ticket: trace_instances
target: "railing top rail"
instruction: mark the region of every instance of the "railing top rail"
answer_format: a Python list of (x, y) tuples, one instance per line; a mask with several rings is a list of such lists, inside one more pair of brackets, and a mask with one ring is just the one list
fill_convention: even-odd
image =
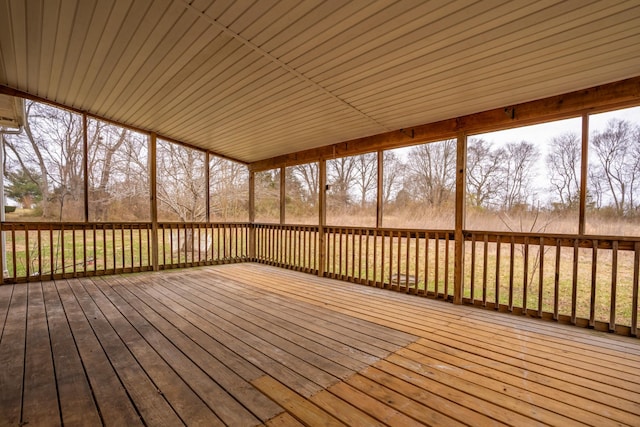
[(474, 235), (491, 235), (495, 236), (539, 238), (542, 237), (553, 239), (564, 239), (595, 240), (615, 240), (620, 242), (624, 241), (629, 242), (640, 242), (640, 236), (621, 236), (603, 235), (587, 234), (581, 235), (577, 234), (561, 233), (531, 232), (496, 231), (476, 230), (464, 230), (463, 233), (465, 237), (470, 237)]

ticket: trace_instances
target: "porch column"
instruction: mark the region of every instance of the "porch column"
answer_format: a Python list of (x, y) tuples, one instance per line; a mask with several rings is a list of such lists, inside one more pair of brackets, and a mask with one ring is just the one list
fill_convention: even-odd
[(323, 277), (325, 273), (326, 255), (325, 233), (326, 221), (326, 160), (322, 157), (319, 161), (319, 196), (318, 205), (319, 209), (318, 244), (319, 245), (317, 254), (318, 262), (318, 276)]
[(286, 208), (285, 204), (286, 200), (286, 167), (282, 166), (280, 169), (280, 198), (279, 202), (280, 206), (280, 224), (286, 224)]
[(383, 172), (384, 174), (383, 165), (383, 157), (384, 151), (380, 149), (377, 153), (377, 190), (376, 213), (376, 228), (381, 228), (383, 223)]
[(158, 251), (159, 247), (158, 238), (158, 220), (157, 197), (157, 137), (155, 133), (151, 133), (149, 136), (149, 164), (150, 186), (150, 213), (152, 230), (151, 228), (151, 258), (152, 268), (154, 272), (159, 270), (158, 259)]
[(579, 235), (585, 235), (585, 223), (586, 201), (588, 170), (588, 156), (589, 134), (589, 115), (585, 113), (582, 117), (582, 130), (581, 141), (582, 145), (581, 150), (581, 160), (580, 183), (579, 208)]
[(206, 191), (205, 196), (205, 220), (208, 224), (210, 221), (210, 202), (211, 198), (210, 189), (210, 168), (211, 154), (207, 151), (205, 154), (205, 185)]
[[(89, 200), (88, 165), (88, 129), (87, 116), (85, 112), (82, 115), (83, 144), (83, 173), (84, 177), (83, 181), (84, 203), (84, 221), (85, 223), (89, 221)], [(86, 262), (86, 256), (85, 258), (85, 264)]]
[(462, 304), (462, 293), (464, 274), (464, 259), (465, 245), (463, 231), (465, 224), (465, 206), (466, 184), (466, 133), (460, 132), (457, 137), (456, 177), (455, 210), (455, 229), (454, 234), (455, 244), (454, 279), (454, 304)]
[(251, 170), (249, 172), (249, 240), (249, 256), (250, 260), (255, 261), (256, 257), (256, 232), (254, 223), (255, 221), (255, 172)]

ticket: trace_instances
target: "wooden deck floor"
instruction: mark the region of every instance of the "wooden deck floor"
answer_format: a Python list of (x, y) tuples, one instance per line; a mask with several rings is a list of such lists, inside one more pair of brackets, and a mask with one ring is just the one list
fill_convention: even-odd
[(640, 425), (640, 341), (415, 297), (256, 264), (235, 264), (215, 267), (0, 287), (0, 425), (115, 425), (311, 425), (561, 425)]

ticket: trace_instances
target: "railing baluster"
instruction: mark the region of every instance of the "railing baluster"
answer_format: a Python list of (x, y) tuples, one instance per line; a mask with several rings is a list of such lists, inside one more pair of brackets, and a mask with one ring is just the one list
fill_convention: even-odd
[(414, 291), (417, 295), (418, 291), (419, 271), (419, 250), (420, 246), (419, 244), (420, 240), (420, 236), (416, 231), (415, 236), (415, 254), (414, 277)]
[(449, 296), (449, 263), (450, 241), (450, 236), (448, 232), (445, 235), (445, 269), (444, 273), (445, 277), (444, 290), (444, 297), (446, 301)]
[(555, 261), (554, 284), (554, 298), (553, 319), (558, 321), (559, 311), (559, 286), (561, 258), (561, 242), (559, 238), (556, 241), (556, 257)]
[(500, 263), (501, 247), (500, 236), (496, 236), (496, 257), (495, 280), (495, 284), (494, 305), (494, 309), (498, 311), (500, 304)]
[(363, 229), (359, 229), (358, 232), (358, 279), (359, 283), (363, 283), (362, 266), (362, 236)]
[(76, 241), (76, 230), (75, 226), (72, 226), (71, 232), (72, 244), (73, 272), (73, 276), (76, 277), (77, 275), (77, 255), (76, 246), (77, 248)]
[(55, 279), (54, 278), (54, 253), (53, 240), (54, 242), (53, 235), (53, 226), (49, 224), (49, 246), (50, 258), (49, 256), (50, 272), (51, 280)]
[(381, 251), (381, 255), (380, 260), (381, 258), (380, 279), (380, 287), (383, 288), (385, 287), (385, 265), (386, 261), (385, 256), (386, 237), (385, 236), (386, 232), (385, 231), (381, 231), (382, 240)]
[(123, 270), (126, 266), (126, 261), (125, 263), (126, 255), (125, 239), (124, 232), (124, 224), (120, 223), (121, 233), (121, 240), (122, 252), (121, 256), (122, 266)]
[[(374, 228), (373, 235), (373, 278), (372, 278), (374, 286), (377, 286), (377, 238), (378, 230)], [(369, 255), (369, 235), (367, 232), (367, 268), (366, 266), (367, 272), (367, 282), (369, 279), (369, 269), (368, 265)]]
[(435, 240), (435, 253), (434, 274), (435, 296), (436, 299), (439, 298), (439, 260), (440, 256), (439, 243), (439, 234), (437, 231), (434, 236)]
[(429, 269), (429, 247), (430, 239), (429, 232), (425, 232), (425, 251), (424, 260), (425, 258), (424, 265), (424, 280), (425, 292), (425, 296), (428, 296), (428, 281), (429, 273), (428, 275)]
[(103, 242), (102, 240), (103, 248), (103, 267), (104, 271), (107, 271), (107, 247), (106, 228), (106, 224), (103, 224), (102, 227)]
[(485, 308), (487, 305), (487, 292), (488, 260), (488, 234), (484, 234), (484, 239), (483, 262), (483, 266), (482, 289), (482, 304)]
[(389, 279), (388, 283), (390, 288), (393, 288), (393, 281), (392, 279), (394, 270), (393, 269), (393, 260), (394, 248), (393, 250), (394, 244), (394, 235), (393, 231), (390, 231), (389, 246)]
[(470, 276), (470, 300), (473, 305), (475, 301), (475, 278), (476, 256), (476, 234), (474, 233), (471, 240), (471, 264), (470, 269), (471, 267)]
[[(361, 272), (360, 276), (362, 283), (369, 285), (369, 248), (370, 250), (369, 241), (370, 237), (369, 234), (369, 230), (361, 230), (361, 235), (363, 231), (364, 231), (364, 278)], [(362, 244), (362, 235), (361, 237), (361, 246)]]
[(575, 238), (573, 241), (573, 257), (572, 280), (571, 309), (571, 323), (575, 325), (577, 321), (576, 317), (577, 305), (577, 297), (578, 275), (579, 253), (579, 239)]
[(515, 240), (514, 236), (511, 236), (510, 243), (509, 251), (510, 255), (509, 270), (509, 280), (508, 303), (508, 311), (511, 312), (513, 311), (513, 302), (514, 280), (515, 246)]
[(544, 274), (544, 257), (545, 253), (544, 246), (544, 237), (540, 237), (539, 250), (539, 276), (538, 299), (538, 314), (537, 312), (538, 317), (542, 317), (543, 307), (543, 296)]
[(409, 284), (410, 266), (409, 262), (411, 242), (410, 241), (411, 237), (409, 232), (406, 232), (406, 237), (405, 260), (405, 282), (406, 292), (409, 292)]
[(640, 265), (640, 242), (635, 242), (634, 247), (634, 262), (633, 271), (632, 294), (632, 302), (631, 325), (631, 336), (638, 336), (637, 330), (638, 323), (638, 299), (639, 287)]
[(523, 263), (524, 261), (523, 272), (523, 297), (522, 308), (523, 314), (527, 315), (528, 297), (528, 278), (529, 256), (529, 242), (528, 237), (524, 237), (524, 258)]
[(31, 274), (30, 273), (30, 260), (29, 239), (29, 231), (27, 227), (24, 228), (25, 242), (25, 266), (26, 278), (29, 279)]
[(356, 230), (352, 228), (351, 241), (351, 276), (352, 280), (355, 280), (355, 263), (356, 265), (355, 258), (355, 252), (356, 254), (355, 245), (355, 240)]
[[(87, 272), (87, 248), (86, 231), (86, 227), (83, 227), (82, 230), (83, 251), (83, 272)], [(38, 232), (39, 234), (39, 229)]]
[(42, 269), (43, 268), (42, 261), (43, 255), (42, 238), (41, 227), (39, 224), (37, 227), (38, 250), (38, 275), (41, 279), (43, 274)]
[(612, 254), (611, 277), (611, 284), (610, 307), (609, 332), (614, 332), (616, 328), (616, 304), (617, 286), (618, 254), (618, 241), (614, 239), (612, 246)]
[(591, 287), (589, 321), (589, 327), (593, 328), (595, 325), (595, 313), (596, 295), (597, 273), (597, 262), (598, 242), (597, 238), (592, 241), (592, 258), (591, 281)]

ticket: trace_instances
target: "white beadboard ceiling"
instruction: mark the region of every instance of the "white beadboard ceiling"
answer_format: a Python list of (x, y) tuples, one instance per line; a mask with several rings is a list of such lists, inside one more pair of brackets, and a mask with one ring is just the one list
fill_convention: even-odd
[(247, 163), (288, 153), (546, 97), (640, 75), (640, 0), (500, 0), (464, 1), (289, 0), (0, 0), (0, 84), (142, 129), (146, 129)]

